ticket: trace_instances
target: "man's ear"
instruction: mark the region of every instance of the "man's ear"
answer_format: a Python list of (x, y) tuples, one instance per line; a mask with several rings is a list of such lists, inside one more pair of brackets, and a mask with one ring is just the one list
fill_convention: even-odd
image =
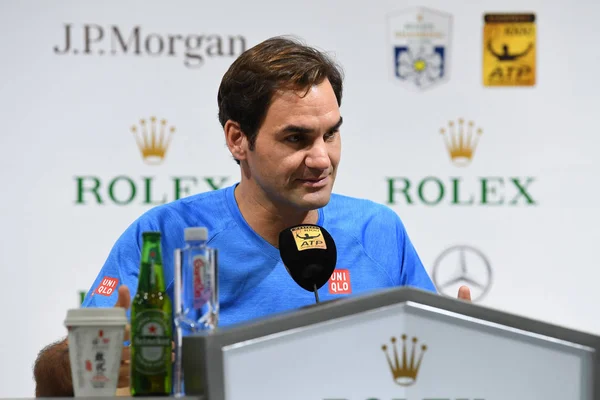
[(225, 137), (227, 145), (233, 157), (237, 160), (245, 160), (248, 149), (248, 143), (246, 135), (242, 131), (240, 127), (239, 123), (229, 120), (225, 124), (224, 129)]

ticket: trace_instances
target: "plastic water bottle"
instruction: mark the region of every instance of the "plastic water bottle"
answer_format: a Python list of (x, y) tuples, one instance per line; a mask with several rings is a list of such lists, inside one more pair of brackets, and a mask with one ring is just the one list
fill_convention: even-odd
[(218, 288), (218, 253), (216, 249), (207, 246), (208, 232), (207, 228), (201, 227), (191, 227), (184, 230), (185, 247), (175, 250), (175, 283), (175, 316), (174, 320), (176, 329), (176, 354), (173, 389), (175, 397), (185, 396), (183, 385), (182, 348), (183, 337), (195, 332), (206, 330), (215, 330), (218, 324), (219, 309)]
[(217, 254), (216, 250), (207, 246), (208, 230), (202, 227), (185, 228), (184, 235), (186, 244), (181, 253), (182, 270), (181, 275), (182, 280), (181, 307), (181, 314), (180, 322), (183, 329), (192, 332), (216, 329), (218, 322), (218, 314), (219, 306), (218, 297)]

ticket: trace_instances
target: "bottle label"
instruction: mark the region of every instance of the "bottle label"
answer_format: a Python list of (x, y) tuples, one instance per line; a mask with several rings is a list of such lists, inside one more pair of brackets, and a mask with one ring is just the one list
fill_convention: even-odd
[(195, 255), (192, 262), (193, 266), (193, 305), (195, 309), (199, 309), (207, 303), (210, 298), (211, 294), (210, 280), (206, 256), (201, 255)]
[(156, 247), (151, 247), (149, 250), (149, 262), (154, 261), (160, 261), (158, 258), (158, 248)]
[(135, 355), (134, 364), (137, 371), (141, 373), (151, 375), (165, 373), (169, 364), (168, 359), (171, 355), (171, 339), (168, 335), (169, 329), (168, 325), (169, 321), (167, 313), (159, 310), (150, 310), (140, 312), (137, 316), (137, 320), (133, 330), (132, 344), (135, 348)]

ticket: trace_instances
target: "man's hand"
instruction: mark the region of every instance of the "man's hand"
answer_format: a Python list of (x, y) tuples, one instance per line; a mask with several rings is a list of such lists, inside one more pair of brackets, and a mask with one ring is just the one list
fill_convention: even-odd
[[(123, 347), (122, 352), (116, 396), (130, 396), (130, 347)], [(121, 285), (118, 290), (118, 298), (115, 307), (121, 307), (127, 310), (130, 308), (131, 303), (130, 292), (127, 286)], [(130, 324), (127, 324), (124, 336), (124, 341), (130, 340)]]
[(464, 285), (460, 287), (458, 293), (458, 299), (459, 299), (471, 302), (471, 295), (470, 290), (466, 285), (465, 287)]

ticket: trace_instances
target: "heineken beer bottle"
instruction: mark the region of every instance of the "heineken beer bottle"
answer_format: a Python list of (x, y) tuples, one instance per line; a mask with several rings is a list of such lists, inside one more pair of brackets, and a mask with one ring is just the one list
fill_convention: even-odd
[(172, 377), (172, 305), (171, 300), (166, 292), (161, 252), (160, 232), (143, 232), (143, 243), (137, 292), (132, 302), (131, 311), (131, 396), (167, 396), (171, 395)]

